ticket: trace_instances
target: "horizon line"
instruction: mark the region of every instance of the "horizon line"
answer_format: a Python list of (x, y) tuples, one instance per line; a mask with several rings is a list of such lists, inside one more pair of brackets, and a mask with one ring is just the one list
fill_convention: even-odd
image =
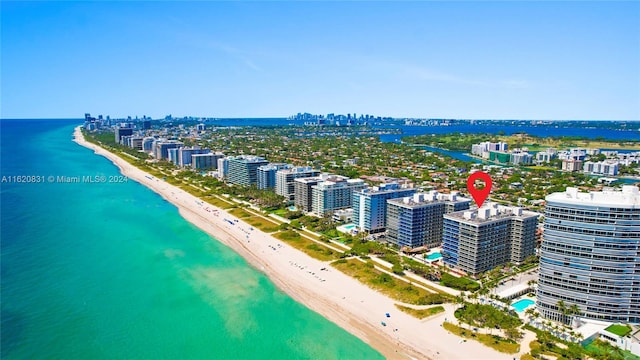
[[(396, 120), (408, 119), (425, 120), (451, 120), (474, 121), (539, 121), (562, 122), (576, 121), (597, 122), (635, 122), (640, 121), (640, 119), (552, 119), (498, 118), (494, 119), (488, 118), (462, 118), (440, 117), (407, 117), (379, 116), (382, 118), (390, 118)], [(170, 120), (183, 120), (184, 117), (190, 118), (210, 120), (243, 119), (289, 119), (292, 115), (284, 117), (280, 116), (244, 117), (231, 117), (209, 116), (201, 116), (185, 115), (187, 116), (174, 117)], [(34, 117), (0, 117), (0, 121), (9, 120), (84, 120), (84, 117)], [(148, 120), (159, 121), (165, 121), (165, 118), (148, 118)], [(120, 117), (114, 117), (109, 120), (128, 120), (128, 119)], [(142, 118), (137, 118), (138, 121), (143, 120)], [(321, 114), (310, 114), (313, 115), (323, 115)]]

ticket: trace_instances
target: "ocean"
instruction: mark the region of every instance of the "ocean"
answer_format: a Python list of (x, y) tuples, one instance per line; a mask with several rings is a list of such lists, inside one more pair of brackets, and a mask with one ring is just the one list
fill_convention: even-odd
[[(381, 359), (381, 355), (365, 343), (284, 294), (264, 275), (231, 250), (182, 218), (175, 207), (150, 190), (133, 181), (117, 183), (62, 183), (62, 177), (115, 176), (120, 172), (110, 161), (72, 142), (73, 127), (81, 123), (77, 120), (1, 120), (0, 124), (1, 142), (1, 217), (1, 358), (6, 359), (45, 358), (82, 359)], [(15, 183), (12, 176), (34, 176), (35, 183)]]

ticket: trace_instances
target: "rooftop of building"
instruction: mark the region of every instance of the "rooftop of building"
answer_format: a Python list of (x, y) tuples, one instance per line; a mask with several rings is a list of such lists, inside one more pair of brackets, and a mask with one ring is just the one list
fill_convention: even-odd
[(412, 183), (406, 183), (402, 184), (396, 183), (384, 183), (377, 186), (369, 187), (361, 190), (360, 193), (371, 195), (378, 194), (398, 192), (398, 191), (413, 190), (415, 189)]
[(447, 217), (471, 224), (481, 224), (488, 223), (508, 218), (515, 218), (522, 219), (534, 217), (536, 218), (541, 214), (526, 210), (520, 207), (499, 205), (495, 203), (488, 202), (480, 208), (473, 210), (467, 210), (459, 211), (444, 215)]
[(270, 164), (263, 165), (259, 167), (258, 166), (258, 170), (264, 170), (262, 171), (269, 170), (276, 170), (283, 169), (292, 165), (284, 163), (268, 163)]
[(297, 167), (293, 167), (284, 169), (280, 169), (279, 172), (284, 173), (296, 173), (313, 172), (317, 172), (321, 171), (313, 168), (309, 166), (304, 167), (302, 166), (295, 166)]
[(323, 180), (319, 176), (315, 176), (313, 177), (298, 178), (294, 179), (295, 182), (308, 183), (316, 183)]
[(443, 194), (436, 191), (430, 191), (426, 193), (416, 193), (411, 196), (388, 200), (386, 201), (403, 206), (412, 207), (431, 204), (435, 203), (454, 202), (467, 202), (471, 201), (471, 199), (464, 197), (459, 196), (459, 193), (454, 191), (448, 194)]
[(268, 161), (264, 158), (259, 156), (251, 155), (241, 155), (237, 156), (233, 156), (229, 157), (229, 160), (237, 160), (248, 163), (257, 162), (263, 162)]
[(623, 185), (622, 190), (618, 190), (606, 188), (599, 192), (579, 192), (579, 188), (568, 187), (565, 192), (560, 192), (551, 194), (546, 197), (547, 202), (553, 201), (576, 204), (591, 204), (596, 205), (619, 206), (623, 207), (625, 206), (640, 207), (640, 190), (638, 187), (630, 185)]
[(614, 334), (618, 336), (623, 337), (629, 334), (632, 330), (630, 326), (621, 324), (613, 324), (604, 329), (604, 330), (610, 333)]
[(220, 152), (213, 152), (211, 151), (207, 153), (198, 154), (194, 154), (191, 156), (198, 157), (215, 156), (224, 156), (224, 154)]
[(340, 186), (359, 185), (363, 185), (365, 184), (364, 180), (360, 179), (353, 179), (346, 177), (338, 175), (332, 175), (322, 174), (320, 177), (321, 180), (316, 186), (320, 188), (327, 187)]

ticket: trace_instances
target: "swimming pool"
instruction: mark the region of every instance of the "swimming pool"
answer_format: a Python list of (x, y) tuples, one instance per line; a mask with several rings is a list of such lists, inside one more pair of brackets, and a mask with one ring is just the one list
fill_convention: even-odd
[(530, 306), (534, 305), (535, 303), (533, 300), (529, 299), (521, 299), (510, 305), (517, 311), (515, 312), (522, 312), (527, 308)]
[(348, 225), (345, 225), (342, 227), (348, 230), (351, 230), (357, 227), (356, 226), (355, 224), (346, 224)]
[(426, 259), (432, 261), (438, 260), (438, 259), (442, 258), (442, 254), (439, 252), (435, 252), (426, 256)]

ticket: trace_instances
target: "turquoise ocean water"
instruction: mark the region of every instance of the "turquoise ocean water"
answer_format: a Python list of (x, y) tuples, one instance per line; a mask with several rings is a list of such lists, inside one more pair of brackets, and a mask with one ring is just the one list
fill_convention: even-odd
[[(125, 183), (1, 183), (1, 267), (2, 359), (50, 358), (71, 359), (375, 359), (382, 356), (366, 344), (279, 291), (263, 274), (249, 266), (241, 257), (180, 217), (176, 208), (148, 189), (132, 181)], [(53, 176), (118, 175), (119, 171), (110, 161), (71, 141), (73, 128), (78, 122), (56, 120), (2, 121), (1, 125), (1, 176), (28, 175)]]

